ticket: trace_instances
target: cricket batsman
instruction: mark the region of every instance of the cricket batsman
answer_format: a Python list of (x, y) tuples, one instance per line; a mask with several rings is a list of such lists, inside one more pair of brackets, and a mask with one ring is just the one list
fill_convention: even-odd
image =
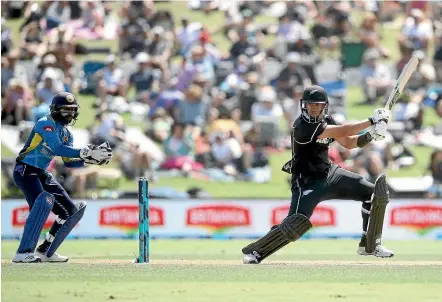
[[(112, 151), (105, 142), (102, 146), (89, 145), (81, 149), (73, 148), (73, 137), (67, 126), (76, 122), (79, 114), (79, 106), (76, 97), (70, 93), (63, 92), (55, 95), (50, 106), (50, 114), (40, 119), (34, 126), (23, 148), (17, 157), (13, 175), (16, 185), (22, 190), (29, 205), (30, 210), (18, 250), (12, 261), (16, 263), (57, 262), (68, 262), (68, 257), (57, 254), (56, 250), (82, 217), (87, 206), (85, 202), (74, 203), (62, 186), (46, 170), (52, 159), (56, 156), (61, 156), (66, 166), (70, 168), (79, 168), (87, 164), (96, 164), (100, 165), (109, 163), (112, 157)], [(51, 211), (57, 216), (43, 243), (34, 252), (44, 225)]]
[[(329, 144), (335, 140), (345, 148), (363, 148), (373, 140), (381, 140), (385, 138), (390, 117), (390, 111), (384, 108), (376, 109), (373, 116), (365, 120), (350, 124), (338, 125), (331, 116), (327, 115), (328, 97), (325, 90), (319, 86), (312, 86), (306, 88), (300, 101), (301, 115), (293, 124), (291, 139), (292, 143), (292, 159), (283, 166), (282, 170), (291, 174), (291, 185), (292, 197), (288, 216), (278, 225), (273, 226), (265, 236), (243, 248), (243, 263), (248, 264), (257, 264), (291, 242), (295, 241), (302, 237), (312, 226), (310, 219), (316, 206), (322, 201), (333, 199), (354, 200), (362, 202), (362, 236), (357, 251), (358, 255), (373, 255), (377, 257), (392, 257), (395, 253), (381, 245), (382, 229), (386, 205), (389, 201), (389, 193), (385, 174), (378, 177), (374, 185), (366, 180), (362, 176), (346, 170), (330, 162), (328, 155)], [(366, 129), (365, 134), (357, 135)]]

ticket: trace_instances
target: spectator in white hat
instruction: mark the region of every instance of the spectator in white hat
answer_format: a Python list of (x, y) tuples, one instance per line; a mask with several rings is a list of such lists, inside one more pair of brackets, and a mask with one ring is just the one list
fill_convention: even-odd
[(299, 53), (295, 52), (289, 52), (286, 57), (287, 65), (279, 74), (277, 84), (278, 92), (283, 92), (287, 97), (292, 98), (293, 96), (293, 89), (297, 86), (301, 85), (303, 86), (307, 86), (311, 84), (311, 82), (304, 68), (300, 65), (301, 57)]
[(267, 86), (262, 88), (260, 93), (258, 96), (258, 103), (253, 104), (252, 109), (252, 121), (257, 121), (261, 117), (267, 117), (280, 118), (283, 116), (283, 112), (282, 108), (280, 104), (276, 103), (276, 94), (272, 87)]
[(128, 86), (127, 88), (130, 89), (130, 87), (135, 86), (136, 94), (136, 100), (141, 102), (145, 102), (149, 101), (150, 93), (154, 90), (158, 90), (162, 74), (160, 70), (152, 68), (150, 56), (146, 52), (141, 52), (134, 58), (138, 65), (138, 70), (130, 75)]
[(413, 44), (415, 49), (419, 49), (428, 50), (428, 45), (433, 36), (433, 30), (431, 21), (426, 18), (424, 13), (419, 9), (412, 9), (410, 12), (410, 16), (406, 19), (402, 28), (401, 34), (399, 38), (399, 45), (402, 50), (403, 43), (410, 40)]

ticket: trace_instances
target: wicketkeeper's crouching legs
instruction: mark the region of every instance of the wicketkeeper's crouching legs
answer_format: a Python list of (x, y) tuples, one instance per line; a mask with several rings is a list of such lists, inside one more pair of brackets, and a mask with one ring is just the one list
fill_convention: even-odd
[(275, 226), (263, 237), (257, 241), (248, 245), (242, 249), (244, 256), (244, 262), (249, 264), (254, 263), (259, 263), (266, 258), (291, 242), (297, 240), (303, 236), (312, 226), (309, 218), (302, 214), (294, 214), (287, 217), (279, 225)]
[(68, 257), (59, 255), (60, 254), (55, 253), (58, 248), (64, 240), (83, 216), (86, 206), (86, 202), (82, 201), (74, 203), (61, 185), (50, 175), (46, 175), (45, 179), (41, 179), (45, 190), (52, 193), (55, 197), (55, 201), (53, 211), (57, 216), (57, 218), (46, 235), (45, 241), (37, 248), (36, 255), (41, 258), (43, 262), (64, 262), (68, 261)]

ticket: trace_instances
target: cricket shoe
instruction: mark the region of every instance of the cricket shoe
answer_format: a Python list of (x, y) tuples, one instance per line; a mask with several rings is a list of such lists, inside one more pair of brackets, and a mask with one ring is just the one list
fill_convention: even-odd
[(47, 255), (38, 251), (37, 250), (35, 254), (39, 257), (40, 257), (42, 262), (67, 262), (69, 258), (65, 256), (60, 255), (54, 252), (54, 253), (51, 257), (47, 257)]
[(367, 253), (364, 246), (359, 246), (357, 252), (360, 255), (366, 256), (373, 255), (377, 257), (384, 258), (390, 258), (394, 256), (394, 251), (390, 250), (385, 247), (381, 245), (377, 245), (373, 253)]
[(256, 256), (253, 254), (244, 254), (243, 259), (243, 263), (246, 264), (258, 264), (259, 262), (257, 256)]
[(41, 258), (35, 255), (33, 254), (35, 253), (16, 253), (13, 259), (12, 258), (12, 262), (17, 263), (34, 263), (41, 262)]

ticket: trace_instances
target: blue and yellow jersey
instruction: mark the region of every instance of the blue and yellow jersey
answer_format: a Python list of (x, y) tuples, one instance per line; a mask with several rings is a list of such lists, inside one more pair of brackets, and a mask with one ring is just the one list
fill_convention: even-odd
[(51, 161), (56, 156), (61, 156), (66, 166), (72, 168), (81, 167), (84, 165), (84, 161), (80, 157), (80, 149), (73, 148), (73, 137), (71, 133), (65, 125), (55, 120), (49, 115), (37, 121), (23, 148), (20, 152), (16, 162), (20, 162), (42, 169), (46, 169)]

